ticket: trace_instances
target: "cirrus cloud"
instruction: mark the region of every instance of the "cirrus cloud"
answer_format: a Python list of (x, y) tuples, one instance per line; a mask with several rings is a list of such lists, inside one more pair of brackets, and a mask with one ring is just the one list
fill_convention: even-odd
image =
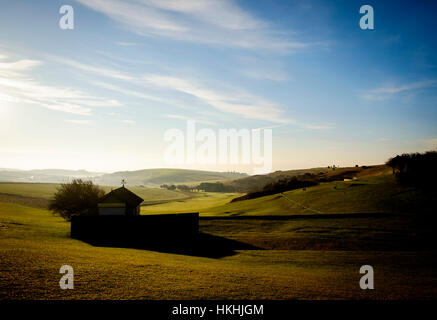
[(237, 5), (234, 1), (226, 0), (186, 0), (182, 1), (168, 0), (75, 0), (80, 3), (115, 20), (128, 30), (139, 35), (151, 37), (159, 37), (176, 40), (238, 48), (288, 52), (308, 47), (313, 44), (307, 42), (292, 40), (284, 36), (284, 31), (275, 29), (272, 24), (254, 16)]
[(30, 71), (34, 68), (42, 65), (43, 61), (25, 59), (9, 62), (0, 62), (0, 88), (3, 92), (2, 93), (1, 99), (6, 101), (6, 99), (11, 102), (21, 102), (40, 106), (51, 110), (80, 115), (91, 115), (93, 107), (118, 107), (122, 104), (116, 100), (93, 96), (79, 90), (66, 87), (61, 87), (43, 84), (36, 80), (30, 75)]

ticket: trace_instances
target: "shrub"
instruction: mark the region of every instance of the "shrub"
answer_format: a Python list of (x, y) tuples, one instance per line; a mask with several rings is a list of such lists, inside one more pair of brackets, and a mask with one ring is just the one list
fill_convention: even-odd
[(98, 215), (98, 201), (105, 193), (103, 189), (89, 181), (84, 181), (80, 179), (75, 179), (71, 181), (73, 182), (61, 184), (55, 193), (53, 198), (49, 204), (49, 209), (54, 213), (59, 215), (68, 221), (70, 221), (72, 216), (77, 215), (83, 216)]

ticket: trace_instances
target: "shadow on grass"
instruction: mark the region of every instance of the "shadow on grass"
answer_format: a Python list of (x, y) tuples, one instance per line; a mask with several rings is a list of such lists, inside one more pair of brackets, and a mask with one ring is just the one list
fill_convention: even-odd
[(156, 251), (159, 252), (201, 257), (214, 258), (216, 259), (237, 254), (235, 250), (262, 250), (262, 249), (249, 244), (234, 240), (201, 232), (197, 236), (190, 239), (172, 239), (168, 241), (159, 241), (151, 239), (135, 240), (89, 240), (81, 239), (81, 240), (94, 246), (105, 247), (129, 248)]

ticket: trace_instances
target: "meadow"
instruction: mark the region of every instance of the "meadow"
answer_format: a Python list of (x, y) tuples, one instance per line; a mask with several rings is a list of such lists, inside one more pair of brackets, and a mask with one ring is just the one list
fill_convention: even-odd
[[(143, 206), (142, 214), (199, 211), (204, 218), (200, 220), (200, 232), (231, 241), (230, 252), (215, 258), (199, 255), (188, 255), (134, 248), (100, 247), (70, 238), (70, 224), (46, 210), (18, 203), (25, 198), (49, 198), (56, 186), (45, 184), (0, 184), (0, 193), (14, 194), (20, 198), (0, 199), (0, 299), (431, 299), (435, 297), (437, 281), (435, 251), (432, 240), (434, 228), (427, 217), (410, 213), (416, 200), (431, 201), (432, 197), (418, 195), (416, 190), (396, 186), (391, 176), (362, 178), (357, 181), (331, 182), (303, 190), (296, 190), (284, 193), (288, 200), (281, 195), (277, 195), (239, 202), (228, 203), (236, 194), (217, 194), (201, 193), (189, 195), (178, 192), (168, 194), (172, 199), (161, 198), (165, 203)], [(361, 290), (359, 286), (359, 267), (366, 264), (372, 265), (375, 271), (375, 290)], [(74, 290), (60, 290), (59, 285), (59, 268), (65, 264), (73, 266), (75, 275)], [(143, 190), (144, 196), (153, 191), (140, 187), (134, 191)]]
[[(0, 196), (9, 197), (13, 196), (17, 197), (39, 199), (49, 200), (56, 191), (60, 184), (52, 183), (20, 183), (0, 182)], [(192, 197), (192, 195), (176, 190), (170, 190), (158, 188), (149, 188), (137, 186), (133, 186), (128, 188), (145, 200), (145, 203), (157, 203), (170, 201), (187, 199)], [(108, 186), (102, 186), (102, 187), (106, 193), (118, 187)]]

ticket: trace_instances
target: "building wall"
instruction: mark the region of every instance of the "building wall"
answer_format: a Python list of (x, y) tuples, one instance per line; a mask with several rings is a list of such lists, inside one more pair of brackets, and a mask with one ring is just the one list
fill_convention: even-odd
[(99, 207), (99, 215), (103, 216), (114, 215), (125, 215), (125, 212), (126, 208), (124, 207)]
[(127, 206), (126, 209), (126, 213), (124, 213), (128, 216), (135, 216), (139, 215), (140, 211), (140, 206), (134, 207)]
[(161, 246), (170, 243), (179, 244), (185, 239), (191, 239), (197, 236), (199, 231), (199, 213), (185, 213), (183, 214), (175, 214), (132, 216), (73, 216), (71, 222), (71, 237), (77, 239), (107, 241), (133, 241), (131, 243)]

